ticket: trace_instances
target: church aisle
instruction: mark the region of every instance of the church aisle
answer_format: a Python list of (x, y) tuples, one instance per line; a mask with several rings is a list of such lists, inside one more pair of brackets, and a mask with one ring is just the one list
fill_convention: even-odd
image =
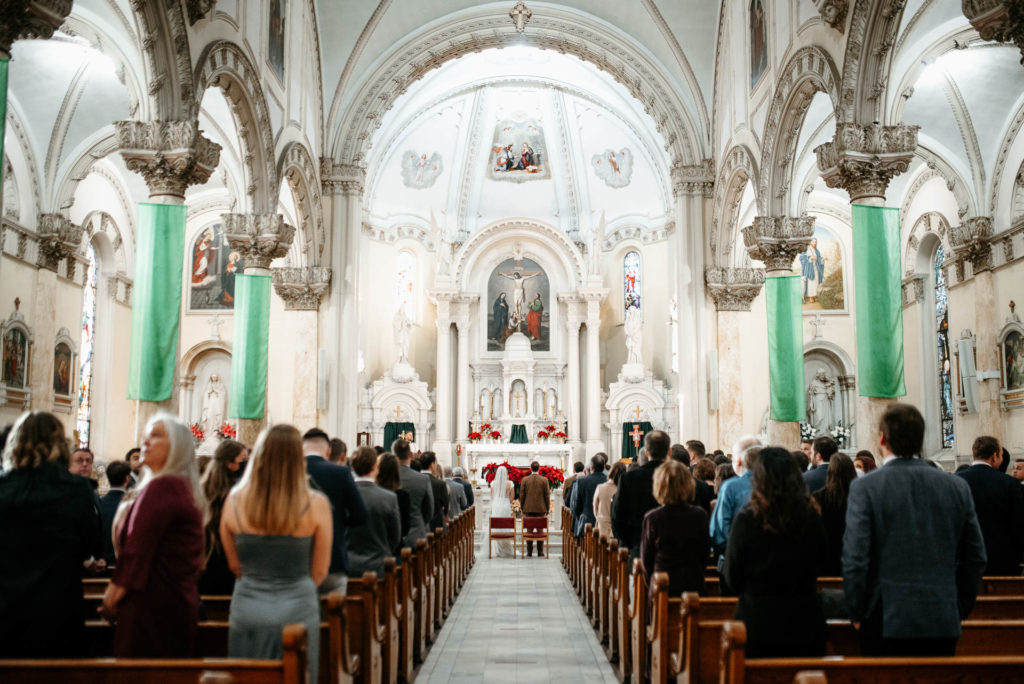
[(489, 559), (480, 557), (418, 676), (416, 682), (491, 683), (559, 681), (616, 682), (615, 675), (583, 612), (564, 571), (553, 554), (550, 559)]

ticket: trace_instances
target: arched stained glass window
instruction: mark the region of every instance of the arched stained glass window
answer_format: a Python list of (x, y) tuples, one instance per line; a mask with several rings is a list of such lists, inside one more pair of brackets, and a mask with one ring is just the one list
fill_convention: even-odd
[(632, 306), (641, 309), (641, 263), (640, 254), (636, 251), (631, 251), (624, 256), (624, 312)]
[(952, 391), (949, 335), (948, 292), (947, 284), (942, 268), (944, 257), (944, 248), (939, 244), (933, 265), (934, 277), (934, 289), (936, 310), (937, 350), (938, 365), (942, 448), (950, 448), (954, 447), (954, 417)]
[(415, 257), (411, 252), (403, 250), (398, 255), (395, 283), (396, 291), (396, 296), (399, 306), (404, 307), (406, 314), (410, 319), (414, 319), (414, 314), (415, 265)]
[(76, 426), (80, 445), (89, 446), (90, 439), (95, 331), (97, 300), (98, 264), (96, 249), (90, 244), (88, 250), (89, 263), (83, 290), (82, 328), (80, 342), (80, 361), (78, 391), (78, 407)]

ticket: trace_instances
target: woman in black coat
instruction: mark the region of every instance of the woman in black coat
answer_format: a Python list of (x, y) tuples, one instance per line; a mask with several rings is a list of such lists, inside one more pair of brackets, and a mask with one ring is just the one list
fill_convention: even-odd
[(640, 555), (645, 576), (649, 585), (655, 571), (669, 573), (669, 595), (675, 597), (686, 591), (704, 593), (705, 585), (704, 576), (710, 550), (708, 514), (700, 506), (694, 505), (695, 483), (689, 469), (677, 461), (669, 459), (655, 471), (653, 478), (653, 495), (661, 506), (648, 512), (643, 519)]
[(752, 475), (751, 501), (737, 515), (733, 521), (726, 549), (723, 572), (728, 585), (740, 595), (735, 616), (746, 624), (747, 635), (746, 657), (815, 657), (825, 655), (826, 625), (817, 598), (817, 576), (825, 558), (826, 544), (824, 525), (813, 506), (795, 460), (788, 451), (773, 446), (762, 450)]
[(826, 559), (821, 571), (824, 576), (842, 577), (842, 544), (845, 527), (846, 508), (850, 484), (857, 476), (853, 461), (845, 454), (837, 453), (830, 459), (826, 477), (826, 486), (812, 494), (820, 509), (826, 535)]

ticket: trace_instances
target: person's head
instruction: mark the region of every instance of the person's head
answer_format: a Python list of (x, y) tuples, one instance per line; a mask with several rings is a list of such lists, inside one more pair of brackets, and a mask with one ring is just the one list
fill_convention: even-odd
[(806, 437), (806, 438), (801, 439), (801, 445), (800, 449), (806, 456), (809, 463), (812, 456), (813, 438)]
[(409, 467), (417, 472), (422, 472), (423, 468), (422, 467), (421, 458), (418, 456), (413, 456), (409, 462)]
[(732, 458), (728, 455), (722, 452), (717, 452), (713, 460), (716, 466), (716, 467), (723, 464), (732, 464)]
[(799, 515), (811, 507), (810, 498), (803, 478), (792, 456), (788, 450), (778, 447), (765, 447), (760, 450), (752, 471), (750, 507), (759, 519), (765, 530), (778, 534), (785, 534), (791, 531)]
[(717, 494), (722, 484), (726, 481), (737, 476), (731, 464), (727, 463), (716, 465), (716, 469), (714, 483), (715, 492)]
[(987, 436), (978, 436), (973, 443), (972, 452), (973, 461), (986, 463), (992, 467), (998, 469), (1002, 461), (1002, 449), (998, 441), (995, 437)]
[(686, 442), (686, 449), (689, 454), (689, 462), (692, 464), (696, 463), (699, 459), (705, 456), (706, 452), (705, 444), (698, 440), (690, 440)]
[(894, 455), (903, 458), (913, 458), (920, 453), (923, 442), (925, 426), (924, 419), (919, 410), (910, 404), (904, 403), (896, 403), (887, 407), (879, 422), (879, 446), (882, 456)]
[(859, 450), (854, 459), (854, 466), (859, 476), (866, 474), (878, 468), (873, 455), (869, 450)]
[(402, 465), (408, 465), (412, 458), (409, 442), (401, 438), (394, 440), (391, 446), (391, 453), (393, 453)]
[(540, 463), (536, 461), (532, 461), (530, 465), (531, 472), (535, 473), (539, 473)]
[(597, 452), (591, 459), (591, 473), (604, 473), (608, 458), (606, 454), (602, 452)]
[(452, 467), (447, 466), (442, 469), (444, 479), (452, 479), (454, 476), (454, 471)]
[(216, 518), (230, 490), (241, 478), (247, 466), (249, 455), (248, 450), (244, 444), (235, 440), (225, 439), (219, 443), (201, 479), (204, 493), (211, 508), (211, 519)]
[(660, 430), (653, 430), (646, 435), (645, 442), (645, 448), (647, 457), (650, 461), (661, 462), (665, 460), (670, 450), (671, 442), (669, 435), (665, 432)]
[(214, 459), (215, 465), (221, 467), (225, 470), (235, 475), (236, 481), (246, 469), (249, 456), (249, 452), (246, 446), (240, 442), (235, 440), (225, 439), (219, 443), (214, 453)]
[(816, 466), (828, 463), (833, 455), (838, 451), (838, 445), (832, 437), (827, 435), (815, 438), (812, 445), (812, 464)]
[(583, 462), (578, 461), (573, 464), (574, 473), (578, 474), (583, 472), (584, 468)]
[(94, 454), (88, 447), (77, 447), (71, 454), (69, 464), (69, 471), (73, 474), (82, 476), (91, 479), (93, 472)]
[(613, 483), (617, 485), (618, 481), (622, 474), (626, 472), (626, 467), (625, 463), (621, 461), (617, 461), (612, 467), (609, 473), (608, 479)]
[(401, 483), (398, 458), (394, 454), (388, 453), (384, 453), (377, 456), (377, 469), (376, 480), (378, 485), (385, 489), (392, 491), (396, 491), (401, 488)]
[(797, 464), (801, 472), (805, 472), (807, 470), (810, 463), (808, 456), (803, 450), (796, 450), (791, 452), (791, 453)]
[[(251, 464), (246, 470), (238, 486), (241, 507), (245, 518), (253, 527), (271, 534), (290, 534), (299, 523), (309, 502), (310, 492), (304, 456), (309, 433), (302, 435), (291, 425), (279, 424), (264, 429), (258, 438), (251, 457)], [(323, 441), (326, 449), (326, 435), (315, 438)]]
[(752, 468), (752, 463), (748, 464), (749, 456), (750, 452), (760, 448), (762, 444), (761, 440), (757, 437), (752, 435), (748, 435), (741, 438), (734, 443), (732, 449), (733, 459), (732, 464), (734, 472), (738, 475), (742, 475), (746, 470)]
[(1013, 477), (1023, 482), (1024, 482), (1024, 459), (1015, 459), (1013, 467), (1011, 474)]
[(668, 459), (655, 471), (653, 479), (653, 496), (660, 505), (668, 505), (693, 502), (695, 490), (695, 485), (693, 477), (687, 466), (673, 459)]
[(373, 447), (377, 454), (379, 456), (385, 453), (383, 446), (377, 445)]
[(463, 468), (459, 466), (453, 467), (453, 477), (456, 478), (461, 479), (465, 478), (465, 472)]
[(345, 465), (347, 461), (347, 446), (344, 441), (338, 438), (332, 438), (329, 443), (330, 451), (328, 460), (335, 463)]
[(844, 507), (847, 499), (850, 484), (857, 476), (853, 461), (845, 454), (837, 453), (830, 460), (827, 472), (824, 498), (826, 502), (837, 508)]
[(170, 475), (182, 476), (190, 482), (196, 506), (205, 513), (206, 503), (199, 480), (198, 466), (194, 451), (194, 438), (190, 429), (174, 415), (167, 413), (158, 413), (149, 420), (145, 429), (145, 436), (142, 444), (141, 463), (144, 467), (142, 479), (135, 491), (137, 496), (155, 477)]
[(349, 460), (349, 464), (354, 474), (360, 477), (374, 477), (374, 471), (377, 466), (378, 457), (375, 450), (371, 447), (367, 446), (360, 446), (355, 451)]
[(688, 465), (690, 462), (690, 456), (688, 451), (684, 445), (677, 443), (671, 445), (669, 455), (671, 459)]
[(131, 473), (131, 466), (125, 461), (115, 461), (107, 466), (106, 471), (106, 477), (111, 488), (124, 488), (128, 480)]
[(1001, 463), (998, 469), (1005, 474), (1007, 472), (1011, 459), (1009, 451), (1003, 446), (1001, 450), (1002, 458)]
[(425, 451), (419, 456), (421, 470), (426, 471), (433, 472), (434, 466), (437, 461), (435, 452), (431, 451)]
[(320, 429), (315, 427), (306, 431), (302, 436), (302, 450), (305, 455), (316, 455), (327, 459), (330, 453), (330, 442), (328, 434)]
[(136, 475), (138, 475), (141, 469), (141, 449), (138, 447), (132, 447), (126, 454), (124, 459), (130, 466), (131, 472)]
[(696, 479), (710, 483), (714, 481), (715, 473), (715, 463), (710, 459), (705, 457), (697, 460), (693, 467), (692, 472)]

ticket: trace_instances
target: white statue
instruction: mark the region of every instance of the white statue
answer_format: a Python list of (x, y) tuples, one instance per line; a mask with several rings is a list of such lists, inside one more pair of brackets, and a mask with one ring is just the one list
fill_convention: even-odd
[(827, 434), (834, 425), (834, 413), (833, 406), (835, 398), (835, 380), (830, 377), (823, 368), (816, 372), (815, 377), (809, 384), (807, 390), (807, 403), (808, 423), (816, 434)]
[(627, 354), (627, 364), (642, 364), (642, 316), (639, 308), (635, 306), (630, 306), (626, 312), (624, 326), (626, 338)]
[(605, 215), (603, 211), (598, 226), (591, 229), (587, 246), (589, 274), (593, 275), (600, 275), (601, 269), (602, 243), (606, 228)]
[(393, 317), (393, 329), (398, 356), (397, 363), (402, 364), (407, 364), (408, 362), (410, 347), (410, 332), (412, 323), (407, 314), (404, 306), (400, 306)]
[(201, 426), (206, 436), (212, 437), (221, 426), (226, 423), (228, 405), (227, 388), (217, 373), (210, 375), (202, 400)]
[(438, 225), (432, 209), (431, 212), (432, 237), (437, 258), (437, 269), (438, 275), (450, 275), (453, 253), (453, 244), (449, 241), (446, 229)]

